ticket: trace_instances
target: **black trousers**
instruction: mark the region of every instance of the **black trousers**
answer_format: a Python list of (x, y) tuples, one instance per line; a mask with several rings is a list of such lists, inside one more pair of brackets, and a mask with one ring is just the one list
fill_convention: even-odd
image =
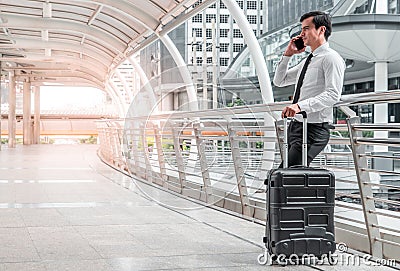
[[(328, 144), (330, 136), (329, 123), (307, 123), (307, 144), (308, 148), (307, 159), (307, 165), (309, 165), (312, 161), (325, 147)], [(291, 121), (289, 125), (288, 132), (288, 166), (298, 165), (302, 165), (302, 138), (303, 126), (302, 122), (295, 121)], [(279, 167), (282, 168), (284, 163), (282, 162)]]

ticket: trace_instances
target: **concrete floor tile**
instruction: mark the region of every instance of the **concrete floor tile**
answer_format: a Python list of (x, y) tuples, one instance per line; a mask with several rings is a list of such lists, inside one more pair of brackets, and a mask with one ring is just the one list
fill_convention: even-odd
[[(97, 146), (41, 146), (19, 146), (15, 149), (3, 149), (0, 161), (3, 165), (0, 174), (4, 180), (0, 185), (0, 271), (7, 270), (59, 271), (74, 270), (90, 271), (161, 270), (272, 270), (284, 270), (279, 266), (260, 266), (256, 258), (263, 252), (262, 238), (265, 230), (263, 226), (208, 208), (148, 185), (135, 181), (100, 162), (96, 155)], [(372, 267), (364, 265), (360, 267), (328, 266), (323, 265), (321, 270), (364, 270), (387, 271), (386, 267)], [(313, 269), (306, 266), (287, 266), (285, 271)], [(117, 183), (129, 186), (133, 191), (125, 188)]]
[(21, 262), (17, 263), (7, 263), (3, 264), (3, 269), (0, 268), (0, 271), (45, 271), (49, 271), (44, 263), (38, 262)]

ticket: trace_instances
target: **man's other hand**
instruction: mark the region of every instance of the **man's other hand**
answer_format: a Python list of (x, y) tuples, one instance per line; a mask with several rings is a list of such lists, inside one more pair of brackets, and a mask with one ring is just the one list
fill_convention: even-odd
[(282, 112), (282, 118), (287, 117), (293, 117), (298, 113), (301, 111), (298, 105), (299, 104), (293, 104), (289, 106), (287, 106), (285, 107)]

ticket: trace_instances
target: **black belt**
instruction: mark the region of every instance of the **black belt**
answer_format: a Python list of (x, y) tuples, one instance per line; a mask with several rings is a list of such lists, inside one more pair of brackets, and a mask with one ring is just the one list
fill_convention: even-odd
[[(309, 125), (316, 126), (323, 128), (330, 129), (335, 129), (335, 126), (331, 124), (328, 122), (316, 123), (312, 123), (308, 122)], [(301, 123), (301, 122), (295, 119), (292, 120), (297, 123)]]

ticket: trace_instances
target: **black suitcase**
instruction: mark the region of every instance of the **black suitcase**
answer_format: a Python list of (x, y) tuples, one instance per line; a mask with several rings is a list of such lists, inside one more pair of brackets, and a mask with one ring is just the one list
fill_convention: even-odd
[[(286, 264), (289, 259), (292, 264), (292, 259), (301, 260), (307, 257), (314, 257), (319, 259), (325, 255), (329, 257), (336, 249), (334, 230), (335, 175), (326, 169), (307, 167), (307, 117), (303, 114), (303, 165), (287, 168), (287, 155), (288, 151), (287, 138), (287, 118), (284, 119), (284, 134), (283, 151), (284, 168), (279, 168), (271, 171), (265, 181), (266, 187), (266, 204), (267, 208), (266, 231), (264, 242), (266, 246), (267, 256), (281, 264)], [(277, 123), (277, 133), (279, 128)]]

